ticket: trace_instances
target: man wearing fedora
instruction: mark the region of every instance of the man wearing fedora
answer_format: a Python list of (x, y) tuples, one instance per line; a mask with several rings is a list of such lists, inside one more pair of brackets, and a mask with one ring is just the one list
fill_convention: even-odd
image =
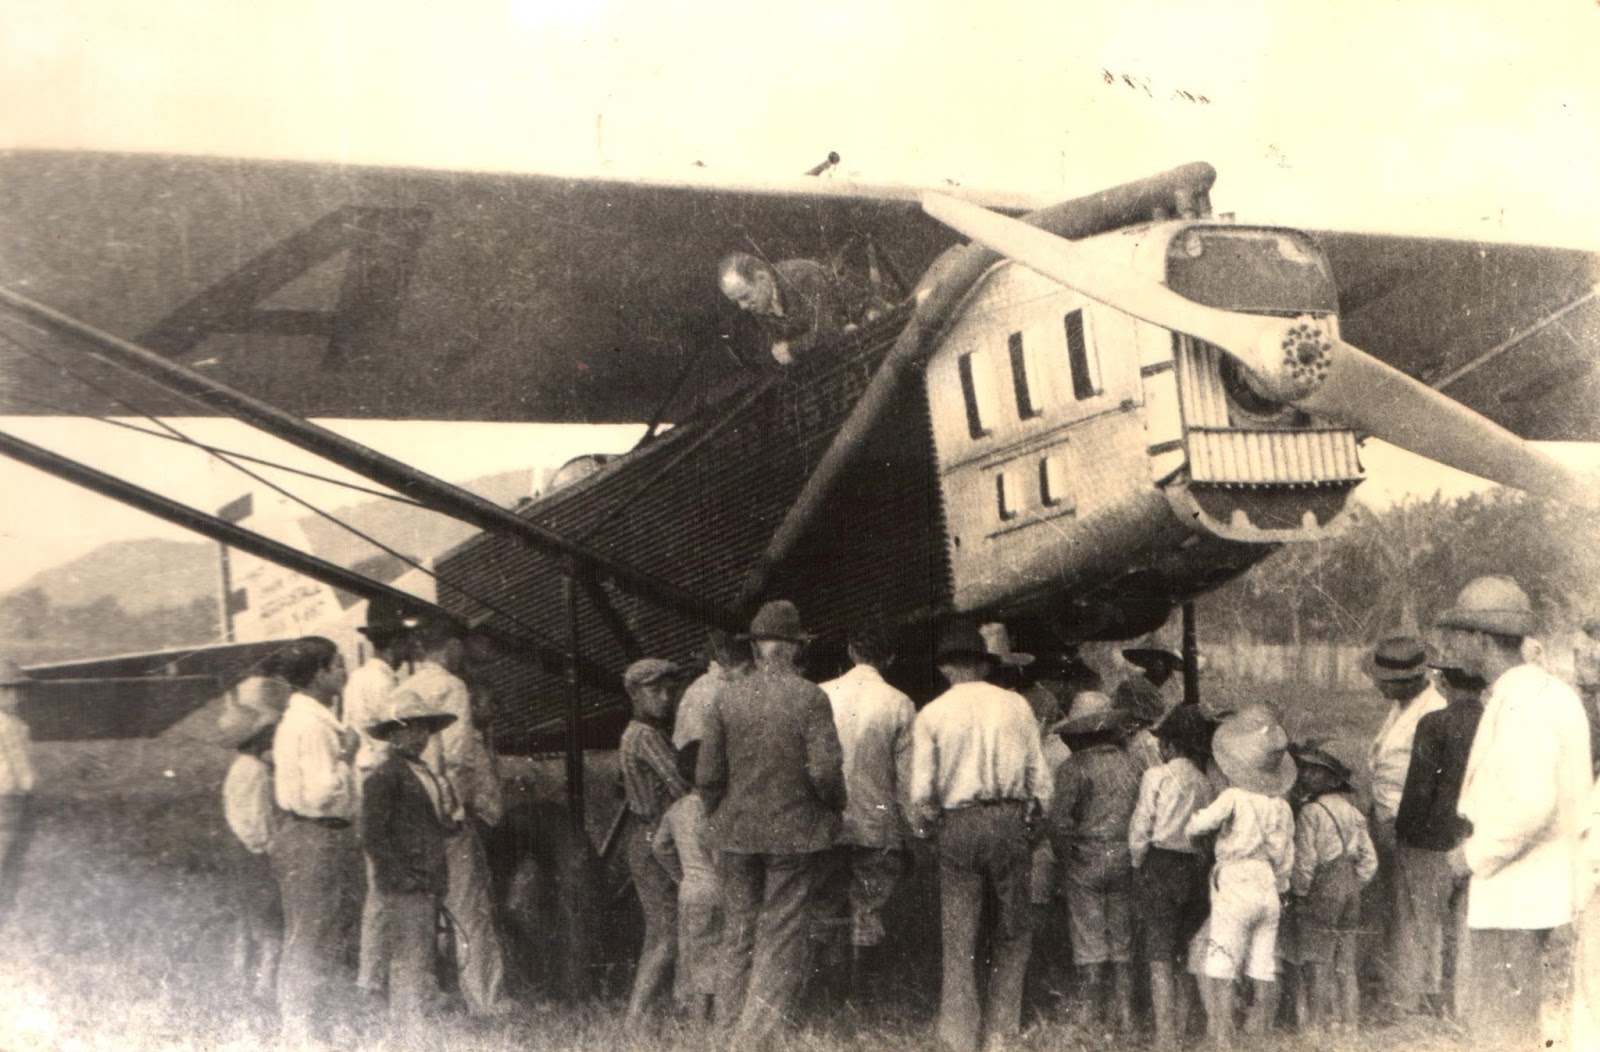
[[(1034, 713), (1023, 696), (985, 682), (994, 661), (976, 624), (953, 620), (942, 629), (934, 659), (950, 688), (918, 713), (913, 725), (913, 755), (910, 800), (918, 834), (938, 837), (942, 931), (942, 985), (937, 1037), (953, 1052), (969, 1052), (1019, 1029), (1023, 986), (1032, 942), (1030, 898), (1032, 843), (1042, 835), (1042, 818), (1052, 799), (1052, 775), (1046, 766)], [(993, 901), (989, 980), (980, 1003), (975, 965), (986, 896)]]
[(1424, 716), (1444, 708), (1446, 702), (1431, 682), (1428, 665), (1433, 655), (1430, 647), (1414, 635), (1393, 635), (1381, 639), (1363, 661), (1363, 669), (1390, 704), (1384, 720), (1368, 751), (1371, 776), (1370, 833), (1378, 854), (1379, 870), (1364, 892), (1366, 927), (1379, 933), (1370, 952), (1370, 964), (1383, 986), (1383, 994), (1391, 1010), (1407, 1010), (1404, 982), (1398, 972), (1398, 963), (1403, 954), (1396, 898), (1403, 879), (1399, 874), (1394, 826), (1408, 770), (1417, 725)]
[(9, 909), (16, 895), (22, 861), (32, 827), (31, 800), (35, 785), (35, 774), (30, 755), (30, 736), (28, 726), (18, 715), (19, 706), (36, 681), (10, 659), (0, 659), (0, 919)]
[(1571, 925), (1575, 912), (1578, 845), (1591, 781), (1588, 725), (1574, 690), (1522, 656), (1524, 640), (1535, 632), (1535, 616), (1528, 595), (1509, 577), (1495, 576), (1474, 579), (1458, 595), (1455, 606), (1439, 617), (1445, 662), (1489, 684), (1464, 776), (1457, 810), (1471, 827), (1466, 839), (1448, 855), (1453, 871), (1471, 874), (1468, 896), (1468, 963), (1463, 981), (1465, 1022), (1482, 1047), (1532, 1047), (1540, 1036), (1560, 1047), (1570, 969)]
[(756, 665), (750, 673), (724, 685), (713, 703), (697, 761), (696, 782), (705, 802), (711, 846), (720, 853), (718, 864), (725, 900), (725, 941), (715, 1003), (717, 1025), (732, 1028), (730, 1047), (753, 1048), (765, 1043), (788, 1019), (809, 968), (811, 902), (824, 873), (825, 854), (838, 837), (846, 798), (841, 746), (826, 693), (800, 676), (794, 661), (809, 638), (793, 603), (779, 599), (762, 605), (748, 631), (756, 653)]

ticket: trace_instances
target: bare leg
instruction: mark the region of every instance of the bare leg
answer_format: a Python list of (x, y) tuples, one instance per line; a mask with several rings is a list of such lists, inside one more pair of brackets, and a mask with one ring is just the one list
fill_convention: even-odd
[(1276, 1016), (1279, 999), (1279, 991), (1277, 982), (1252, 979), (1253, 999), (1245, 1021), (1245, 1033), (1257, 1036), (1268, 1033)]
[(1149, 966), (1152, 1009), (1154, 1020), (1156, 1043), (1163, 1048), (1176, 1047), (1181, 1032), (1178, 1023), (1178, 1001), (1179, 997), (1172, 961), (1152, 961)]
[(1134, 1030), (1133, 1009), (1133, 983), (1131, 963), (1124, 961), (1111, 963), (1111, 999), (1115, 1012), (1115, 1025), (1120, 1033), (1129, 1034)]
[(1230, 979), (1219, 979), (1204, 975), (1200, 980), (1201, 996), (1207, 1015), (1207, 1035), (1212, 1044), (1221, 1049), (1231, 1048), (1234, 1040), (1234, 981)]

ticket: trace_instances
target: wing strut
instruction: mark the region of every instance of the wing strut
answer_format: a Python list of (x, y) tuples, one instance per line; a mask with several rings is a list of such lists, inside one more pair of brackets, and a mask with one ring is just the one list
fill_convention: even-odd
[[(770, 540), (765, 551), (746, 575), (735, 607), (744, 611), (760, 599), (776, 567), (786, 558), (820, 512), (835, 483), (868, 442), (878, 422), (891, 407), (905, 379), (920, 370), (970, 289), (1003, 255), (977, 243), (953, 247), (940, 256), (923, 275), (913, 294), (916, 306), (910, 319)], [(1208, 163), (1193, 163), (1160, 174), (1036, 211), (1020, 221), (1066, 238), (1081, 238), (1189, 210), (1209, 211), (1208, 195), (1217, 173)]]
[[(219, 542), (368, 600), (381, 599), (453, 620), (460, 620), (444, 609), (378, 581), (90, 467), (0, 431), (0, 454)], [(567, 675), (571, 654), (526, 635), (486, 625), (479, 630), (494, 637), (509, 656), (529, 655), (542, 669), (557, 677)], [(613, 692), (619, 687), (615, 676), (592, 662), (579, 662), (579, 672), (586, 682)]]
[(701, 623), (737, 631), (743, 624), (731, 611), (665, 579), (574, 542), (534, 522), (524, 519), (488, 500), (170, 360), (132, 342), (93, 327), (1, 286), (0, 305), (81, 345), (94, 357), (146, 378), (230, 416), (236, 417), (339, 465), (416, 499), (431, 509), (489, 531), (510, 536), (541, 552), (569, 558), (661, 607)]

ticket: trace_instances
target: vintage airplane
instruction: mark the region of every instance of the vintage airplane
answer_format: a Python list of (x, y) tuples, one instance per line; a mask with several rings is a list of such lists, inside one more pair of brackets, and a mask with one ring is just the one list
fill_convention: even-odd
[[(581, 787), (581, 748), (610, 745), (624, 718), (617, 673), (636, 654), (686, 655), (710, 624), (736, 628), (763, 597), (789, 596), (825, 635), (869, 616), (900, 626), (913, 653), (936, 618), (953, 612), (1009, 621), (1023, 648), (1132, 637), (1163, 623), (1174, 606), (1240, 573), (1280, 545), (1324, 536), (1362, 479), (1358, 441), (1368, 434), (1495, 481), (1592, 505), (1595, 487), (1530, 445), (1530, 439), (1597, 440), (1600, 256), (1581, 251), (1252, 226), (1211, 215), (1212, 168), (1200, 163), (1043, 209), (997, 195), (932, 193), (811, 178), (771, 187), (433, 172), (151, 156), (14, 151), (0, 158), (0, 413), (233, 414), (484, 531), (436, 561), (436, 604), (503, 641), (493, 681), (502, 751), (569, 750), (569, 776)], [(568, 486), (511, 511), (310, 424), (306, 417), (652, 423), (647, 441)], [(729, 250), (822, 260), (893, 307), (790, 369), (768, 362), (747, 319), (717, 293), (715, 264)], [(7, 435), (0, 451), (133, 502), (364, 597), (395, 596), (392, 587), (70, 464)]]

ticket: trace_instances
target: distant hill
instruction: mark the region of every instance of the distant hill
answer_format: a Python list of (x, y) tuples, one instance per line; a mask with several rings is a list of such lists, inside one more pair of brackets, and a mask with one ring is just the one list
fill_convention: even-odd
[(161, 539), (144, 539), (110, 542), (64, 564), (39, 572), (7, 594), (13, 595), (35, 588), (42, 591), (52, 607), (87, 607), (103, 596), (114, 596), (129, 614), (139, 614), (163, 607), (186, 606), (197, 598), (215, 596), (217, 588), (217, 546), (207, 541), (190, 542)]
[[(38, 573), (0, 597), (0, 602), (37, 587), (52, 608), (86, 607), (107, 596), (115, 598), (125, 613), (137, 615), (164, 608), (186, 607), (198, 598), (215, 598), (218, 585), (218, 548), (213, 542), (145, 539), (109, 542), (69, 562)], [(411, 557), (437, 555), (475, 533), (475, 528), (449, 517), (389, 501), (371, 500), (333, 510), (331, 514)], [(358, 568), (385, 581), (395, 579), (406, 567), (376, 548), (320, 517), (308, 516), (300, 521), (313, 554), (339, 565)], [(464, 487), (507, 507), (533, 491), (539, 474), (529, 469), (484, 476), (466, 483)]]

